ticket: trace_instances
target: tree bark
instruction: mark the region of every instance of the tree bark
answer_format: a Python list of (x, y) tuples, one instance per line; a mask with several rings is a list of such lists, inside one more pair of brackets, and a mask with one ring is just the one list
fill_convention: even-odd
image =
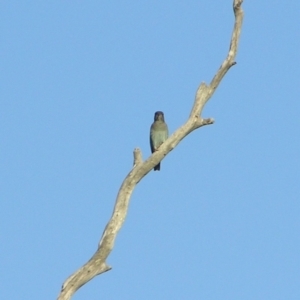
[(138, 182), (146, 175), (172, 150), (178, 145), (180, 141), (197, 128), (215, 123), (212, 118), (204, 119), (201, 116), (202, 110), (215, 91), (222, 79), (230, 68), (236, 64), (235, 59), (237, 53), (238, 45), (243, 19), (242, 0), (234, 0), (233, 5), (235, 20), (229, 51), (227, 56), (209, 85), (201, 83), (197, 90), (194, 103), (189, 117), (186, 123), (178, 129), (160, 146), (159, 150), (155, 152), (145, 161), (143, 161), (141, 152), (139, 148), (134, 149), (134, 164), (132, 169), (123, 181), (118, 193), (113, 213), (105, 228), (97, 250), (87, 263), (80, 268), (66, 280), (62, 286), (61, 291), (57, 299), (60, 300), (69, 300), (78, 289), (96, 276), (112, 269), (106, 264), (106, 260), (113, 248), (117, 234), (125, 220), (131, 195)]

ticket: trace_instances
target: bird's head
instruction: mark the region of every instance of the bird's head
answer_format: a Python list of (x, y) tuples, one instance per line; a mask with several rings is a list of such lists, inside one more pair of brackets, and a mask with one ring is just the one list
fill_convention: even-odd
[(155, 121), (163, 121), (164, 123), (164, 113), (161, 111), (157, 111), (156, 113), (155, 111), (154, 120)]

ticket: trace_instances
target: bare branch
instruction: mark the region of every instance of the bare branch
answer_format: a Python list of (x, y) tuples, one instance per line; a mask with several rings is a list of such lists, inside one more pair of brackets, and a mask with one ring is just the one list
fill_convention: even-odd
[(236, 64), (235, 59), (237, 53), (240, 34), (242, 26), (243, 16), (243, 11), (241, 7), (243, 0), (234, 0), (233, 2), (233, 6), (235, 17), (235, 22), (231, 40), (230, 47), (227, 57), (222, 64), (216, 75), (214, 77), (210, 85), (210, 97), (212, 95), (224, 76), (231, 67)]
[(196, 93), (194, 104), (187, 122), (178, 129), (160, 146), (159, 150), (153, 153), (147, 160), (143, 162), (140, 149), (136, 148), (134, 151), (134, 167), (126, 177), (118, 193), (113, 213), (111, 218), (105, 228), (97, 250), (88, 262), (67, 279), (62, 287), (58, 300), (69, 300), (76, 291), (83, 285), (96, 276), (111, 269), (111, 267), (106, 264), (106, 260), (113, 248), (116, 237), (126, 217), (129, 203), (131, 195), (137, 183), (148, 173), (171, 151), (178, 145), (180, 141), (197, 128), (215, 123), (212, 118), (202, 119), (201, 114), (204, 107), (207, 102), (211, 97), (228, 70), (235, 64), (235, 59), (237, 52), (243, 17), (243, 11), (241, 7), (243, 0), (234, 0), (233, 5), (235, 17), (235, 22), (228, 54), (221, 66), (209, 85), (201, 83)]

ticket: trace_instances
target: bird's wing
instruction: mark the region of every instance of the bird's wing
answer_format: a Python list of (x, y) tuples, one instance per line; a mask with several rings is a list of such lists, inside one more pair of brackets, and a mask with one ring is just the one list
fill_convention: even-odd
[(154, 144), (153, 129), (153, 127), (154, 123), (153, 123), (150, 129), (150, 142), (151, 152), (153, 153), (155, 151)]
[(165, 125), (166, 129), (165, 130), (165, 141), (167, 139), (169, 135), (168, 131), (168, 127), (166, 123)]

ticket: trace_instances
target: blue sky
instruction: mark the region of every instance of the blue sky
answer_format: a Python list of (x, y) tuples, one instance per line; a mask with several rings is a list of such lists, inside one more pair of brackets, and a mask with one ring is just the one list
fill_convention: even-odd
[[(171, 133), (187, 120), (199, 82), (209, 82), (227, 54), (233, 25), (232, 1), (107, 1), (55, 1), (7, 1), (1, 5), (0, 20), (1, 26), (0, 195), (0, 267), (0, 299), (56, 299), (63, 281), (93, 255), (112, 210), (120, 184), (132, 166), (132, 150), (140, 146), (145, 159), (150, 155), (149, 130), (155, 110), (163, 110)], [(203, 117), (213, 117), (216, 121), (214, 125), (203, 127), (189, 135), (162, 161), (161, 172), (150, 172), (139, 184), (133, 194), (126, 221), (117, 238), (115, 246), (107, 261), (112, 270), (94, 279), (79, 290), (72, 299), (158, 299), (287, 300), (300, 299), (300, 237), (300, 185), (299, 99), (300, 91), (300, 1), (264, 1), (244, 1), (245, 15), (236, 66), (229, 71), (203, 112)]]

